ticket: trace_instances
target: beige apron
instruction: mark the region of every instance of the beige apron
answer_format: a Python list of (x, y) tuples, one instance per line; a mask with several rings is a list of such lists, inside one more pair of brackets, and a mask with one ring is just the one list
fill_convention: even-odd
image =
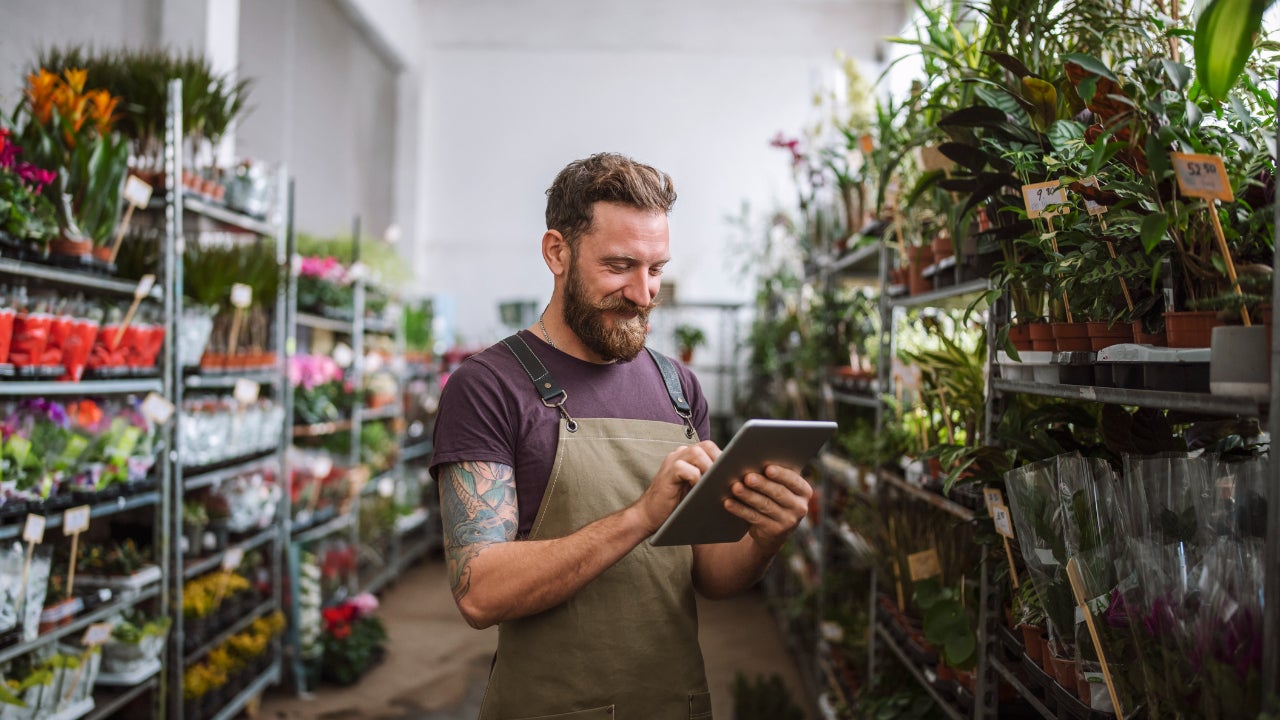
[[(565, 603), (542, 613), (500, 624), (497, 655), (479, 718), (486, 720), (711, 720), (711, 704), (700, 650), (694, 592), (691, 579), (692, 551), (691, 547), (654, 547), (645, 541)], [(549, 482), (529, 540), (563, 537), (604, 516), (625, 508), (639, 498), (668, 452), (691, 442), (682, 424), (616, 419), (571, 419), (562, 407), (557, 453)]]

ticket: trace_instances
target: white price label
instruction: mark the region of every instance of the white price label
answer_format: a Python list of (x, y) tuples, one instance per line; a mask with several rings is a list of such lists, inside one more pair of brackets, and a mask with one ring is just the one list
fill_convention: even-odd
[(154, 286), (156, 279), (155, 274), (146, 274), (141, 277), (134, 293), (134, 298), (140, 300), (148, 295)]
[(321, 478), (325, 478), (331, 473), (333, 465), (332, 459), (323, 456), (315, 459), (312, 465), (312, 472), (315, 477)]
[(148, 394), (142, 403), (140, 409), (144, 416), (153, 423), (157, 425), (162, 425), (166, 423), (172, 415), (176, 407), (164, 397), (154, 392)]
[(380, 479), (377, 484), (377, 491), (380, 496), (384, 498), (390, 498), (394, 494), (395, 486), (394, 478), (388, 476)]
[(245, 550), (241, 547), (231, 547), (224, 554), (221, 565), (223, 571), (233, 571), (239, 568), (243, 560)]
[[(1100, 215), (1108, 212), (1109, 208), (1106, 206), (1089, 199), (1085, 196), (1084, 201), (1086, 210), (1089, 215), (1094, 216)], [(1095, 176), (1090, 176), (1086, 178), (1082, 178), (1080, 182), (1083, 186), (1101, 189), (1100, 183)]]
[(252, 302), (252, 287), (242, 283), (237, 283), (232, 285), (231, 294), (231, 302), (234, 307), (242, 309), (248, 308)]
[(73, 535), (84, 531), (88, 529), (90, 521), (90, 505), (82, 505), (65, 511), (63, 517), (63, 527), (64, 535)]
[(1067, 199), (1066, 191), (1057, 180), (1047, 182), (1023, 185), (1022, 192), (1027, 213), (1029, 218), (1052, 217), (1064, 212)]
[(932, 548), (908, 556), (909, 575), (913, 582), (940, 575), (942, 571), (938, 554), (936, 549)]
[(131, 205), (137, 208), (145, 208), (149, 203), (153, 190), (152, 186), (135, 175), (130, 175), (126, 181), (123, 192), (126, 201)]
[(243, 406), (247, 406), (252, 404), (257, 401), (260, 393), (260, 387), (259, 383), (249, 380), (241, 378), (236, 381), (233, 393), (234, 397), (239, 404)]
[(333, 348), (331, 352), (331, 356), (335, 363), (341, 368), (345, 369), (349, 367), (353, 364), (355, 357), (354, 352), (350, 346), (344, 343), (338, 343)]
[(1174, 166), (1180, 191), (1186, 196), (1221, 200), (1228, 203), (1235, 199), (1227, 176), (1221, 156), (1202, 154), (1171, 153), (1170, 157)]
[(104, 644), (110, 639), (113, 628), (113, 624), (109, 622), (97, 623), (88, 626), (81, 640), (81, 644), (87, 647), (91, 647)]
[(995, 526), (998, 532), (1005, 537), (1010, 539), (1014, 539), (1014, 531), (1010, 514), (1008, 508), (1003, 505), (997, 505), (992, 507), (992, 515)]
[(46, 519), (43, 515), (28, 514), (25, 521), (23, 529), (22, 537), (24, 541), (33, 544), (40, 544), (43, 540), (46, 524)]
[(988, 487), (983, 489), (984, 502), (989, 515), (992, 516), (994, 515), (993, 509), (995, 506), (1004, 505), (1004, 499), (1001, 490), (997, 488)]

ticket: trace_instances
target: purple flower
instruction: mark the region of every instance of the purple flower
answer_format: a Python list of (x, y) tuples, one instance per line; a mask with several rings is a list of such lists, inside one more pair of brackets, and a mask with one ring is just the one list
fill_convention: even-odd
[(1112, 592), (1107, 609), (1104, 614), (1105, 621), (1109, 627), (1116, 628), (1123, 628), (1128, 627), (1130, 619), (1128, 607), (1123, 596), (1117, 587)]
[(23, 401), (19, 406), (19, 411), (30, 411), (34, 414), (38, 413), (43, 415), (60, 428), (68, 428), (70, 424), (70, 419), (62, 405), (46, 398), (32, 398)]

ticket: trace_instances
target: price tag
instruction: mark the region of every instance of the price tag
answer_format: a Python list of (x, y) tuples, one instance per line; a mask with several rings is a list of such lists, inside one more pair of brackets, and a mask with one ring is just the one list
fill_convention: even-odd
[(1029, 218), (1051, 217), (1064, 213), (1067, 200), (1066, 189), (1061, 187), (1058, 181), (1049, 181), (1047, 182), (1023, 185), (1022, 190), (1025, 205)]
[(68, 509), (64, 512), (63, 521), (63, 527), (64, 535), (73, 535), (84, 531), (88, 529), (90, 520), (90, 505), (83, 505), (78, 507)]
[(88, 626), (81, 640), (82, 645), (89, 647), (105, 644), (110, 639), (113, 628), (113, 624), (109, 622), (97, 623)]
[[(1085, 197), (1084, 200), (1086, 211), (1091, 216), (1096, 216), (1107, 213), (1109, 209), (1108, 207), (1099, 203), (1093, 201)], [(1081, 184), (1086, 187), (1101, 188), (1101, 186), (1095, 175), (1080, 179)]]
[(939, 146), (931, 145), (922, 147), (919, 150), (921, 166), (924, 171), (929, 172), (941, 170), (945, 171), (951, 169), (955, 164), (937, 148)]
[(221, 568), (225, 571), (234, 571), (241, 565), (244, 555), (244, 549), (241, 547), (232, 547), (226, 551), (222, 559)]
[(395, 486), (394, 478), (387, 476), (379, 479), (377, 486), (377, 491), (380, 496), (384, 498), (390, 498), (394, 494)]
[(859, 142), (860, 148), (863, 154), (869, 155), (874, 152), (875, 147), (873, 137), (869, 134), (865, 134), (860, 137)]
[(43, 540), (46, 524), (46, 517), (34, 514), (28, 514), (25, 521), (22, 535), (22, 539), (26, 542), (33, 544), (40, 544)]
[(993, 506), (1004, 506), (1003, 494), (999, 488), (988, 487), (983, 489), (984, 503), (990, 516), (994, 516)]
[(166, 423), (172, 415), (175, 410), (175, 406), (164, 397), (154, 392), (148, 394), (142, 403), (140, 409), (144, 416), (153, 423), (157, 425), (162, 425)]
[(252, 301), (252, 287), (242, 283), (237, 283), (232, 285), (231, 294), (231, 302), (234, 307), (242, 309), (248, 308)]
[(1227, 203), (1235, 199), (1227, 176), (1222, 158), (1216, 155), (1171, 153), (1170, 156), (1174, 166), (1180, 191), (1186, 196), (1221, 200)]
[(140, 300), (148, 295), (154, 286), (156, 279), (155, 274), (146, 274), (140, 278), (139, 282), (135, 290), (134, 295), (135, 300)]
[(257, 401), (260, 391), (260, 387), (259, 383), (247, 379), (241, 378), (236, 381), (234, 388), (233, 394), (238, 403), (243, 406), (247, 406), (252, 404)]
[(1003, 536), (1010, 539), (1014, 539), (1014, 532), (1011, 517), (1008, 509), (1004, 504), (992, 506), (992, 515), (996, 529)]
[(913, 582), (940, 575), (942, 571), (936, 548), (931, 548), (924, 551), (912, 554), (907, 557), (910, 578)]
[(312, 468), (312, 472), (315, 477), (324, 478), (328, 476), (332, 470), (333, 464), (332, 459), (326, 456), (322, 456), (317, 458), (313, 461)]
[(334, 361), (339, 367), (344, 369), (349, 367), (353, 364), (355, 357), (354, 353), (351, 347), (344, 343), (339, 343), (331, 350), (331, 356)]
[(135, 175), (130, 175), (126, 181), (123, 192), (126, 201), (131, 205), (138, 208), (145, 208), (149, 203), (153, 190), (152, 186)]

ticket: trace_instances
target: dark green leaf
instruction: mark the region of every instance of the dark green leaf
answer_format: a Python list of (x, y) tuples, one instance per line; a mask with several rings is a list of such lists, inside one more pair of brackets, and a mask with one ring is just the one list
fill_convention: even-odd
[(1196, 26), (1194, 50), (1197, 79), (1207, 94), (1218, 101), (1224, 100), (1244, 67), (1253, 46), (1254, 38), (1259, 31), (1264, 13), (1271, 0), (1212, 0), (1201, 14)]
[(1009, 54), (997, 51), (983, 51), (984, 55), (994, 60), (1003, 67), (1020, 79), (1025, 77), (1034, 75), (1020, 60)]
[(1142, 223), (1140, 234), (1145, 251), (1150, 254), (1165, 237), (1168, 226), (1168, 216), (1163, 213), (1154, 213), (1145, 217)]

